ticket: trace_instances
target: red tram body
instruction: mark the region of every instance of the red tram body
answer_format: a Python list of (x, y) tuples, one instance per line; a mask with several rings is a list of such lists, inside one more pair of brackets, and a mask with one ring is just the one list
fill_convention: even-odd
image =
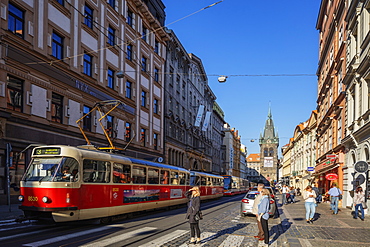
[(20, 207), (24, 212), (26, 217), (52, 218), (56, 222), (74, 221), (99, 218), (108, 219), (112, 216), (181, 204), (185, 204), (187, 200), (184, 194), (191, 186), (198, 185), (201, 190), (201, 199), (211, 199), (221, 197), (223, 189), (223, 177), (216, 175), (197, 172), (191, 172), (182, 168), (149, 161), (141, 160), (107, 152), (99, 151), (90, 146), (73, 147), (69, 146), (41, 146), (33, 150), (31, 162), (21, 182), (21, 192), (19, 198), (22, 203)]

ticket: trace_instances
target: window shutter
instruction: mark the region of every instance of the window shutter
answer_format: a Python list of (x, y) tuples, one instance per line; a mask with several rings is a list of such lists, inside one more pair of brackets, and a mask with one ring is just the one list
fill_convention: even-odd
[(51, 47), (52, 39), (51, 33), (50, 35), (48, 32), (47, 37), (47, 44), (50, 48)]
[(29, 35), (34, 36), (34, 29), (33, 22), (29, 21), (28, 24), (28, 31)]
[(5, 20), (7, 20), (7, 6), (3, 4), (1, 4), (1, 18)]

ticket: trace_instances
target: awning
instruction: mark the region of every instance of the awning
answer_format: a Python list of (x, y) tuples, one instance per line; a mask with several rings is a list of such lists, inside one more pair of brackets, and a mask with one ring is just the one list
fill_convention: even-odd
[(328, 166), (319, 170), (319, 171), (314, 173), (313, 175), (319, 175), (331, 170), (336, 168), (340, 166), (340, 164), (334, 164), (329, 166)]
[(309, 175), (304, 176), (300, 179), (304, 180), (302, 179), (308, 179), (308, 180), (313, 178), (313, 176), (309, 174)]

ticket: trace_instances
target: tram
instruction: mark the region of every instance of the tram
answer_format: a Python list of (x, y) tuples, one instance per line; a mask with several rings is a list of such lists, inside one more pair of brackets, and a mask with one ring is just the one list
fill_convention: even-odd
[(20, 207), (24, 212), (26, 218), (51, 218), (56, 222), (62, 222), (75, 221), (100, 218), (103, 222), (110, 221), (113, 216), (186, 203), (187, 199), (184, 194), (192, 185), (199, 185), (201, 190), (201, 199), (209, 199), (222, 197), (223, 177), (205, 173), (191, 172), (183, 168), (133, 158), (117, 154), (101, 151), (90, 145), (76, 147), (60, 145), (52, 145), (33, 148), (31, 161), (21, 181), (21, 189), (19, 199), (22, 203)]
[(224, 179), (224, 195), (226, 196), (230, 196), (234, 195), (241, 194), (248, 192), (250, 185), (249, 181), (246, 179), (234, 176), (228, 175), (222, 175)]

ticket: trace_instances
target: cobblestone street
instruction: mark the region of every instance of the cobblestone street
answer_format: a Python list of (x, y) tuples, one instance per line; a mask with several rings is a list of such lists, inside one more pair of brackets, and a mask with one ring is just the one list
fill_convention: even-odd
[[(278, 206), (280, 217), (276, 218), (270, 218), (269, 222), (270, 234), (270, 246), (279, 247), (329, 247), (370, 246), (370, 218), (365, 218), (365, 222), (358, 219), (353, 219), (350, 209), (342, 208), (337, 215), (333, 215), (330, 209), (330, 204), (325, 203), (319, 204), (316, 209), (315, 220), (313, 224), (307, 224), (305, 218), (305, 211), (303, 197), (298, 197), (296, 203), (282, 206), (279, 202)], [(257, 234), (257, 225), (253, 216), (241, 217), (239, 213), (240, 205), (236, 204), (234, 208), (223, 213), (216, 217), (201, 223), (201, 232), (211, 232), (214, 234), (202, 235), (203, 240), (201, 246), (211, 247), (214, 246), (222, 246), (221, 243), (227, 238), (234, 240), (235, 245), (230, 241), (227, 246), (238, 246), (251, 247), (266, 246), (262, 243), (252, 237)], [(189, 240), (187, 235), (179, 238), (165, 245), (166, 247), (185, 246), (183, 243)], [(238, 241), (238, 236), (244, 237), (241, 244)]]

